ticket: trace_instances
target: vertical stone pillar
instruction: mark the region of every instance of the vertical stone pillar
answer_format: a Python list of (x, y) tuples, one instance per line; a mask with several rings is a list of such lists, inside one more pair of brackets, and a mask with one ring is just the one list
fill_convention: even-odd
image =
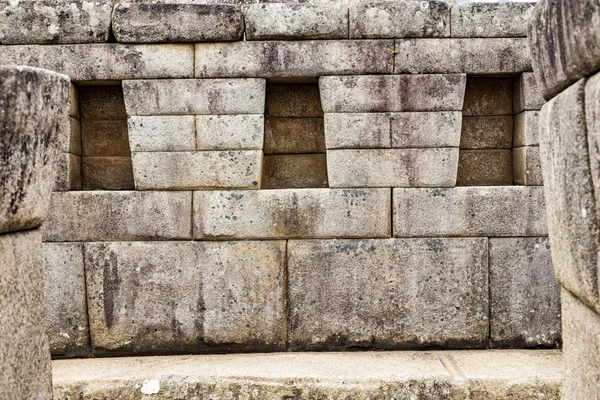
[(50, 354), (45, 333), (45, 318), (44, 313), (41, 234), (38, 229), (44, 220), (54, 184), (54, 167), (58, 146), (57, 134), (59, 118), (67, 112), (69, 93), (69, 78), (50, 71), (27, 67), (0, 67), (0, 398), (8, 400), (52, 399)]

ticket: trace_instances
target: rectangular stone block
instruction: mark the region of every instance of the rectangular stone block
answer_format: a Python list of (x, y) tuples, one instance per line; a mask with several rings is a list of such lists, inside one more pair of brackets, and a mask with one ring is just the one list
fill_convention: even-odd
[(271, 84), (267, 86), (266, 95), (266, 105), (265, 112), (267, 117), (284, 117), (315, 118), (323, 117), (323, 110), (321, 104), (319, 88), (317, 84)]
[(247, 40), (288, 40), (311, 39), (348, 39), (348, 8), (342, 4), (331, 3), (311, 4), (262, 3), (249, 5), (244, 8), (245, 31)]
[(232, 151), (159, 152), (132, 152), (133, 173), (136, 190), (190, 190), (227, 188), (256, 189), (260, 187), (262, 168), (262, 150)]
[(44, 243), (43, 250), (44, 293), (46, 317), (46, 332), (49, 340), (51, 353), (56, 356), (80, 356), (89, 354), (90, 346), (90, 337), (88, 321), (88, 312), (86, 300), (86, 287), (84, 274), (83, 243)]
[(127, 123), (127, 127), (130, 149), (135, 152), (170, 151), (192, 151), (196, 149), (195, 116), (178, 116), (133, 116), (128, 118)]
[(488, 333), (488, 252), (486, 238), (339, 240), (291, 240), (288, 244), (288, 265), (290, 321), (289, 341), (292, 350), (338, 350), (348, 348), (378, 348), (382, 349), (401, 348), (443, 347), (476, 348), (485, 346)]
[(490, 347), (559, 347), (561, 342), (560, 286), (554, 277), (549, 238), (544, 237), (532, 237), (528, 238), (490, 238), (489, 245), (490, 289)]
[(81, 143), (82, 139), (81, 132), (81, 126), (80, 121), (70, 116), (65, 116), (59, 120), (58, 135), (58, 140), (60, 144), (59, 149), (61, 151), (77, 155), (81, 155)]
[(264, 146), (265, 154), (281, 154), (304, 153), (321, 153), (325, 152), (325, 141), (324, 123), (323, 118), (276, 118), (268, 117), (265, 121), (265, 131)]
[(55, 185), (53, 191), (59, 191), (80, 190), (82, 182), (81, 173), (81, 159), (79, 156), (64, 152), (57, 155), (56, 166), (56, 172)]
[(351, 4), (349, 9), (350, 29), (350, 38), (362, 39), (369, 38), (431, 37), (450, 37), (450, 6), (442, 1), (430, 1), (418, 3), (411, 1), (368, 3), (364, 4), (359, 2)]
[(501, 38), (514, 37), (527, 37), (527, 25), (533, 10), (535, 3), (531, 2), (511, 3), (490, 3), (484, 4), (480, 3), (469, 3), (459, 4), (452, 7), (451, 14), (452, 37), (497, 37)]
[(192, 197), (190, 192), (146, 192), (124, 191), (85, 191), (75, 192), (53, 193), (47, 219), (42, 228), (45, 242), (100, 241), (120, 241), (180, 239), (191, 239), (191, 218), (186, 217), (192, 213)]
[(245, 77), (250, 76), (268, 78), (284, 77), (289, 78), (304, 78), (331, 75), (376, 74), (393, 73), (394, 44), (392, 40), (316, 40), (312, 41), (267, 41), (196, 44), (195, 61), (195, 77), (204, 78), (231, 77)]
[(546, 221), (546, 210), (543, 187), (506, 186), (504, 187), (463, 187), (434, 189), (416, 188), (398, 188), (393, 190), (393, 205), (394, 237), (476, 236), (546, 236), (548, 232)]
[(539, 148), (538, 146), (526, 146), (522, 147), (513, 148), (512, 154), (513, 158), (512, 163), (513, 163), (514, 183), (520, 185), (543, 185), (543, 178), (542, 171)]
[(531, 72), (532, 73), (524, 73), (514, 79), (514, 93), (513, 98), (514, 100), (513, 111), (515, 115), (523, 111), (530, 110), (540, 110), (545, 103), (545, 101), (540, 92), (537, 86), (535, 74)]
[(390, 189), (289, 189), (284, 190), (250, 191), (204, 191), (194, 192), (194, 238), (199, 239), (225, 239), (230, 238), (249, 239), (296, 238), (376, 237), (390, 237)]
[(135, 188), (132, 166), (132, 160), (130, 156), (101, 156), (97, 157), (82, 157), (82, 165), (81, 169), (83, 190), (131, 190)]
[(524, 146), (539, 145), (539, 111), (524, 111), (514, 116), (514, 129), (513, 146)]
[(409, 74), (449, 74), (456, 73), (479, 74), (512, 74), (532, 70), (528, 47), (527, 38), (485, 38), (480, 39), (404, 39), (396, 40), (395, 50), (396, 52), (394, 73)]
[(462, 117), (462, 130), (460, 138), (460, 148), (469, 150), (472, 149), (504, 149), (511, 148), (513, 144), (513, 116), (484, 116), (482, 117)]
[(184, 42), (225, 41), (240, 40), (244, 31), (243, 16), (239, 6), (223, 4), (204, 4), (192, 3), (182, 4), (162, 2), (156, 3), (143, 3), (129, 2), (115, 5), (112, 18), (112, 28), (117, 41), (127, 43)]
[(511, 115), (513, 114), (513, 80), (510, 78), (469, 77), (467, 82), (463, 112), (463, 116)]
[(262, 150), (264, 141), (264, 118), (263, 114), (253, 114), (247, 115), (242, 114), (238, 115), (201, 115), (195, 116), (196, 136), (196, 150)]
[(458, 111), (449, 111), (445, 112), (415, 112), (395, 113), (391, 114), (391, 145), (395, 148), (418, 148), (441, 147), (458, 147), (460, 143), (462, 114)]
[(261, 185), (261, 189), (313, 188), (317, 188), (328, 187), (327, 164), (327, 158), (326, 154), (286, 154), (282, 155), (268, 155), (264, 157), (263, 180)]
[(513, 168), (512, 164), (513, 158), (512, 153), (510, 149), (502, 149), (498, 150), (460, 150), (458, 161), (457, 186), (490, 186), (513, 185)]
[(79, 97), (81, 112), (81, 119), (86, 120), (124, 120), (127, 116), (124, 100), (123, 90), (120, 85), (109, 85), (105, 86), (81, 86), (79, 89)]
[(120, 120), (97, 121), (91, 120), (83, 120), (82, 125), (82, 152), (84, 157), (89, 156), (130, 156), (130, 145), (128, 135), (128, 124), (126, 119)]
[(127, 113), (129, 116), (146, 115), (241, 114), (259, 114), (264, 112), (265, 96), (265, 79), (246, 78), (248, 79), (200, 79), (178, 80), (145, 80), (123, 81), (123, 88)]
[(348, 112), (353, 113), (399, 111), (460, 111), (463, 107), (463, 102), (465, 95), (466, 76), (462, 74), (454, 74), (450, 75), (413, 75), (351, 76), (325, 76), (320, 78), (319, 84), (323, 109), (326, 113), (341, 113)]
[(330, 187), (450, 187), (455, 186), (458, 161), (459, 148), (433, 148), (429, 149), (405, 149), (329, 150), (327, 154), (327, 164)]
[(284, 241), (244, 242), (151, 242), (117, 243), (85, 243), (85, 255), (90, 325), (92, 344), (99, 353), (108, 350), (122, 354), (133, 353), (202, 352), (253, 350), (281, 350), (285, 349), (286, 329), (285, 272), (286, 245)]
[(377, 148), (391, 148), (391, 117), (389, 113), (326, 113), (324, 117), (325, 137), (326, 145), (328, 149)]

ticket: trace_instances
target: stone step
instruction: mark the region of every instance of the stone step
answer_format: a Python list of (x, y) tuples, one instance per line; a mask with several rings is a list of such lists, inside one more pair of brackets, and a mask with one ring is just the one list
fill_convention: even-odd
[(556, 350), (483, 350), (469, 351), (305, 353), (288, 353), (105, 358), (61, 360), (53, 361), (54, 400), (81, 399), (269, 399), (532, 399), (560, 399), (559, 388), (562, 370), (562, 353)]

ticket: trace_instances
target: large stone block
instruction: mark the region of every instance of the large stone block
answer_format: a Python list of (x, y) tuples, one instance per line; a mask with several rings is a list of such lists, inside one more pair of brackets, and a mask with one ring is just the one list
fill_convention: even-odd
[(497, 37), (501, 38), (514, 37), (527, 37), (527, 25), (533, 10), (535, 3), (531, 2), (519, 3), (492, 3), (484, 4), (479, 2), (477, 3), (466, 3), (453, 6), (451, 12), (451, 17), (452, 37)]
[(122, 85), (110, 85), (100, 86), (81, 86), (79, 89), (79, 97), (81, 112), (81, 119), (86, 120), (122, 120), (127, 117), (127, 113), (125, 107)]
[(322, 118), (274, 118), (268, 117), (265, 121), (265, 129), (264, 148), (265, 154), (281, 154), (304, 153), (321, 153), (325, 152), (325, 141), (324, 122)]
[(511, 148), (513, 143), (513, 117), (509, 115), (504, 116), (492, 116), (462, 117), (462, 129), (460, 139), (460, 149), (500, 149)]
[(490, 238), (489, 246), (490, 290), (490, 338), (492, 347), (556, 347), (560, 345), (561, 336), (560, 286), (554, 278), (549, 239), (542, 237), (520, 238)]
[(542, 187), (505, 186), (503, 187), (464, 187), (435, 189), (399, 188), (393, 190), (393, 205), (394, 237), (476, 236), (546, 236), (548, 232), (546, 221), (544, 193)]
[(216, 43), (196, 44), (195, 60), (196, 64), (196, 77), (204, 78), (229, 77), (304, 78), (331, 75), (374, 74), (393, 73), (394, 44), (392, 40), (315, 40), (313, 41), (255, 41), (228, 43)]
[(461, 186), (487, 186), (491, 185), (496, 186), (509, 185), (513, 185), (513, 157), (510, 149), (493, 149), (491, 150), (460, 150), (458, 161), (458, 168), (456, 185)]
[(188, 190), (225, 188), (256, 189), (260, 187), (262, 168), (262, 150), (231, 150), (225, 151), (164, 152), (136, 152), (132, 153), (133, 172), (136, 190)]
[(357, 3), (350, 5), (349, 11), (350, 27), (350, 38), (362, 39), (369, 38), (431, 37), (450, 37), (450, 7), (443, 1), (430, 0), (418, 2), (410, 1), (367, 3)]
[(362, 148), (362, 149), (373, 148), (391, 148), (391, 115), (388, 113), (326, 113), (324, 117), (325, 139), (327, 149)]
[(46, 332), (49, 339), (51, 353), (58, 356), (79, 356), (88, 354), (90, 341), (88, 319), (88, 312), (86, 300), (86, 287), (84, 274), (83, 243), (44, 243), (43, 248), (44, 298), (46, 317)]
[(449, 74), (456, 73), (479, 74), (512, 74), (532, 70), (526, 38), (490, 38), (488, 39), (406, 39), (396, 40), (395, 51), (396, 51), (394, 73), (427, 74)]
[(323, 110), (321, 105), (319, 88), (317, 84), (271, 84), (267, 86), (266, 99), (266, 105), (265, 112), (267, 117), (286, 117), (309, 118), (316, 118), (323, 117)]
[(240, 8), (236, 6), (223, 4), (200, 4), (191, 2), (186, 4), (181, 4), (166, 2), (153, 3), (143, 2), (129, 2), (115, 5), (112, 18), (112, 26), (115, 37), (118, 42), (131, 43), (180, 42), (223, 41), (240, 40), (244, 29), (242, 12)]
[(135, 189), (132, 165), (132, 158), (129, 156), (100, 156), (98, 157), (82, 157), (81, 169), (82, 183), (83, 190), (131, 190)]
[(446, 112), (417, 112), (395, 113), (391, 114), (391, 145), (395, 148), (418, 148), (441, 147), (458, 147), (460, 143), (462, 115), (460, 111), (450, 111)]
[(526, 146), (539, 145), (539, 111), (524, 111), (514, 116), (514, 129), (513, 146)]
[(104, 42), (108, 40), (111, 22), (112, 4), (111, 0), (37, 0), (33, 2), (5, 1), (0, 6), (0, 43), (4, 45), (25, 44), (80, 43), (91, 43)]
[(514, 102), (513, 109), (514, 114), (529, 110), (540, 110), (545, 102), (544, 98), (541, 95), (536, 82), (535, 73), (524, 73), (515, 79), (514, 84), (513, 98)]
[(488, 332), (488, 252), (486, 238), (468, 239), (444, 239), (334, 240), (288, 241), (288, 271), (290, 307), (290, 347), (295, 350), (329, 350), (362, 347), (369, 348), (468, 347), (484, 347)]
[(195, 117), (196, 135), (196, 146), (197, 150), (262, 150), (264, 142), (264, 116), (261, 114), (242, 114), (238, 115), (199, 115)]
[(109, 120), (103, 121), (83, 120), (82, 125), (82, 134), (81, 138), (82, 144), (82, 154), (84, 157), (93, 156), (130, 156), (130, 146), (128, 134), (128, 122), (123, 118), (122, 120)]
[(192, 151), (196, 149), (195, 116), (178, 116), (133, 116), (128, 118), (127, 126), (128, 136), (131, 151), (136, 152), (167, 151)]
[(510, 78), (469, 77), (467, 82), (463, 112), (463, 116), (513, 115), (513, 80)]
[(539, 150), (539, 146), (524, 146), (520, 147), (514, 148), (512, 152), (512, 158), (514, 180), (515, 184), (522, 185), (543, 185), (543, 177)]
[(57, 155), (56, 168), (56, 176), (53, 191), (59, 191), (80, 190), (82, 182), (81, 171), (81, 159), (79, 156), (64, 152)]
[(85, 244), (85, 257), (88, 294), (88, 303), (92, 344), (97, 352), (112, 351), (127, 353), (199, 352), (246, 350), (281, 350), (285, 348), (286, 329), (285, 276), (285, 241), (262, 241), (258, 242), (154, 242)]
[(247, 40), (271, 40), (326, 39), (348, 39), (348, 8), (342, 4), (331, 3), (311, 4), (296, 4), (276, 3), (266, 4), (253, 4), (244, 8), (245, 31)]
[(123, 82), (123, 88), (127, 112), (129, 116), (146, 115), (176, 115), (205, 114), (256, 114), (263, 113), (265, 101), (265, 81), (261, 79), (250, 79), (200, 79), (178, 80), (136, 80)]
[(459, 152), (458, 148), (432, 148), (430, 149), (374, 149), (328, 150), (327, 155), (327, 164), (330, 187), (453, 187), (456, 183), (456, 178)]
[(307, 188), (313, 188), (328, 187), (327, 164), (327, 158), (326, 154), (284, 154), (282, 155), (268, 155), (264, 157), (263, 178), (261, 189)]
[(190, 192), (135, 192), (131, 191), (111, 192), (95, 191), (93, 192), (75, 192), (53, 193), (48, 218), (42, 229), (44, 234), (44, 241), (49, 242), (93, 241), (105, 241), (120, 240), (125, 241), (146, 240), (191, 239), (191, 218), (184, 217), (191, 215), (192, 197)]
[(463, 107), (463, 102), (465, 94), (466, 76), (462, 74), (454, 74), (450, 75), (398, 75), (368, 76), (326, 76), (320, 78), (319, 84), (323, 109), (326, 113), (355, 112), (418, 111), (460, 111)]
[(226, 239), (230, 238), (247, 239), (290, 238), (390, 237), (390, 189), (288, 189), (283, 190), (249, 191), (206, 191), (194, 192), (194, 238), (199, 239)]

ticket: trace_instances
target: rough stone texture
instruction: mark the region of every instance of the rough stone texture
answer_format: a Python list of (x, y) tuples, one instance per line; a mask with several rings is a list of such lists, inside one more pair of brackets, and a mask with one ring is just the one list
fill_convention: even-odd
[(539, 146), (525, 146), (523, 147), (518, 147), (513, 149), (512, 154), (513, 159), (512, 159), (514, 178), (515, 184), (522, 185), (543, 185), (543, 177), (540, 157)]
[(112, 4), (111, 0), (36, 0), (35, 2), (25, 1), (4, 1), (0, 7), (0, 43), (4, 45), (25, 44), (80, 43), (91, 43), (104, 42), (108, 41), (111, 20)]
[(79, 97), (81, 112), (81, 118), (84, 120), (121, 120), (127, 118), (127, 113), (125, 107), (122, 85), (108, 85), (106, 86), (81, 86), (79, 89)]
[(487, 239), (399, 239), (377, 240), (323, 240), (289, 241), (288, 246), (288, 269), (290, 308), (290, 345), (293, 350), (326, 350), (362, 347), (371, 348), (468, 347), (484, 347), (488, 332), (488, 316)]
[(258, 4), (250, 5), (244, 8), (245, 31), (247, 40), (271, 40), (326, 39), (348, 39), (348, 8), (341, 4), (296, 4), (274, 3), (272, 4)]
[(567, 0), (541, 1), (532, 13), (528, 35), (532, 61), (541, 93), (547, 101), (583, 77), (593, 74), (600, 69), (600, 33), (598, 17), (600, 10), (600, 3), (594, 0), (571, 1)]
[(79, 93), (78, 95), (79, 90), (78, 87), (71, 83), (70, 87), (70, 91), (69, 106), (70, 104), (69, 115), (74, 118), (77, 119), (81, 118), (80, 117), (79, 106)]
[(319, 84), (323, 109), (326, 113), (341, 112), (358, 112), (413, 111), (460, 111), (463, 107), (463, 102), (465, 94), (466, 76), (462, 74), (453, 74), (451, 75), (394, 75), (372, 76), (326, 76), (320, 78)]
[(459, 154), (458, 148), (432, 148), (430, 149), (399, 149), (331, 150), (327, 151), (327, 164), (330, 187), (453, 187), (456, 183), (456, 177)]
[(267, 117), (296, 117), (300, 118), (323, 117), (323, 110), (321, 106), (319, 87), (315, 84), (271, 84), (267, 86), (266, 97), (266, 106), (265, 113)]
[(83, 245), (79, 243), (44, 243), (43, 248), (44, 297), (46, 317), (46, 330), (52, 354), (56, 356), (79, 356), (88, 354), (90, 341), (86, 297), (86, 287), (84, 274)]
[(561, 340), (561, 323), (560, 286), (554, 277), (548, 238), (543, 237), (531, 238), (490, 238), (489, 246), (490, 290), (490, 336), (492, 347), (559, 347)]
[(451, 12), (451, 17), (452, 37), (463, 37), (467, 38), (482, 37), (497, 37), (501, 38), (512, 37), (527, 37), (527, 25), (535, 4), (531, 2), (519, 3), (492, 3), (484, 4), (480, 3), (466, 3), (453, 6)]
[(58, 134), (59, 150), (77, 155), (81, 155), (81, 126), (80, 121), (70, 116), (63, 116), (59, 122)]
[(249, 76), (269, 78), (283, 77), (290, 78), (303, 78), (337, 74), (370, 74), (393, 73), (394, 44), (392, 40), (338, 40), (316, 40), (314, 41), (268, 41), (196, 44), (195, 61), (196, 65), (195, 70), (196, 77), (245, 77)]
[(241, 114), (239, 115), (200, 115), (195, 117), (196, 135), (196, 150), (262, 150), (264, 141), (264, 116), (260, 114), (247, 115)]
[(282, 155), (268, 155), (264, 157), (263, 180), (261, 185), (261, 189), (307, 188), (317, 188), (328, 187), (327, 164), (327, 158), (326, 154), (286, 154)]
[(225, 188), (256, 189), (260, 188), (263, 155), (261, 150), (232, 150), (228, 151), (162, 152), (141, 152), (132, 154), (133, 173), (136, 190), (189, 190)]
[(191, 214), (191, 192), (135, 192), (131, 191), (115, 192), (95, 191), (97, 192), (75, 192), (53, 193), (47, 220), (42, 229), (45, 242), (96, 241), (127, 241), (144, 240), (191, 239), (191, 219), (185, 217)]
[(151, 44), (145, 45), (103, 44), (81, 45), (32, 45), (0, 46), (0, 58), (4, 65), (24, 65), (49, 69), (66, 75), (75, 81), (80, 81), (140, 79), (180, 78), (193, 77), (194, 69), (194, 49), (192, 44)]
[(349, 9), (350, 27), (350, 38), (362, 39), (369, 38), (431, 37), (450, 37), (450, 7), (444, 1), (420, 1), (422, 2), (406, 1), (370, 3), (358, 3), (351, 5)]
[(112, 24), (113, 31), (117, 41), (127, 43), (183, 42), (224, 41), (241, 40), (244, 29), (242, 12), (239, 7), (223, 4), (187, 4), (132, 2), (133, 3), (116, 4), (113, 11)]
[(129, 142), (131, 150), (135, 152), (140, 151), (148, 152), (155, 151), (192, 151), (196, 149), (195, 120), (195, 116), (133, 116), (128, 118), (127, 127)]
[(540, 153), (545, 191), (548, 207), (548, 223), (555, 273), (558, 281), (568, 290), (598, 312), (600, 308), (600, 298), (598, 292), (598, 251), (600, 239), (597, 210), (590, 164), (590, 155), (587, 140), (584, 99), (585, 80), (581, 80), (544, 105), (540, 114)]
[(463, 116), (507, 115), (513, 115), (513, 79), (507, 78), (469, 77), (467, 81), (463, 112)]
[(439, 73), (496, 74), (511, 74), (532, 70), (526, 38), (491, 38), (489, 39), (406, 39), (396, 40), (395, 50), (396, 52), (394, 73), (428, 74)]
[(440, 147), (458, 147), (461, 139), (461, 126), (462, 114), (458, 111), (451, 111), (449, 112), (418, 112), (396, 113), (391, 114), (391, 145), (395, 148), (417, 148)]
[(263, 113), (265, 101), (265, 81), (261, 79), (249, 78), (245, 79), (200, 79), (178, 80), (145, 80), (123, 81), (123, 88), (127, 113), (131, 116), (142, 115), (178, 115), (201, 114), (252, 114)]
[(1, 156), (0, 161), (0, 205), (0, 233), (37, 228), (42, 224), (48, 208), (49, 196), (55, 183), (55, 162), (59, 147), (59, 123), (67, 114), (70, 88), (68, 78), (54, 73), (26, 67), (0, 67), (0, 152)]
[(526, 146), (539, 145), (539, 111), (524, 111), (514, 116), (514, 129), (513, 146)]
[(82, 179), (82, 186), (83, 190), (130, 190), (134, 189), (134, 178), (132, 166), (132, 158), (129, 156), (101, 156), (97, 157), (82, 157), (81, 171)]
[(83, 120), (82, 125), (82, 152), (84, 157), (89, 156), (130, 156), (130, 146), (128, 134), (128, 124), (126, 119), (120, 120), (109, 120), (105, 121)]
[(590, 164), (591, 173), (594, 190), (593, 190), (597, 209), (600, 204), (600, 106), (599, 102), (600, 96), (600, 74), (596, 74), (587, 81), (585, 92), (585, 113)]
[(474, 236), (547, 236), (547, 231), (544, 193), (542, 187), (520, 186), (502, 187), (465, 187), (433, 189), (399, 188), (393, 190), (393, 205), (394, 237)]
[(534, 73), (522, 73), (519, 77), (515, 78), (514, 82), (513, 101), (514, 99), (513, 112), (515, 114), (528, 110), (540, 110), (544, 104), (546, 102), (540, 93), (537, 85)]
[(199, 239), (226, 239), (231, 238), (246, 239), (293, 238), (378, 237), (390, 237), (390, 189), (289, 189), (285, 190), (251, 191), (208, 191), (194, 192), (194, 238)]
[(76, 155), (68, 153), (62, 153), (57, 156), (56, 167), (56, 177), (53, 191), (58, 191), (81, 190), (81, 158)]
[(389, 113), (326, 113), (324, 117), (325, 139), (327, 149), (362, 148), (362, 149), (375, 148), (391, 148), (391, 117)]
[(265, 121), (265, 128), (264, 149), (266, 154), (314, 153), (320, 153), (325, 152), (325, 134), (324, 122), (322, 118), (274, 118), (268, 117)]
[(492, 186), (512, 185), (513, 181), (513, 157), (510, 149), (501, 149), (499, 150), (460, 150), (458, 161), (458, 171), (456, 184), (459, 186)]
[[(462, 129), (460, 139), (460, 149), (498, 149), (511, 148), (513, 144), (513, 116), (485, 116), (481, 117), (462, 117)], [(517, 128), (517, 123), (515, 120), (515, 131)]]

